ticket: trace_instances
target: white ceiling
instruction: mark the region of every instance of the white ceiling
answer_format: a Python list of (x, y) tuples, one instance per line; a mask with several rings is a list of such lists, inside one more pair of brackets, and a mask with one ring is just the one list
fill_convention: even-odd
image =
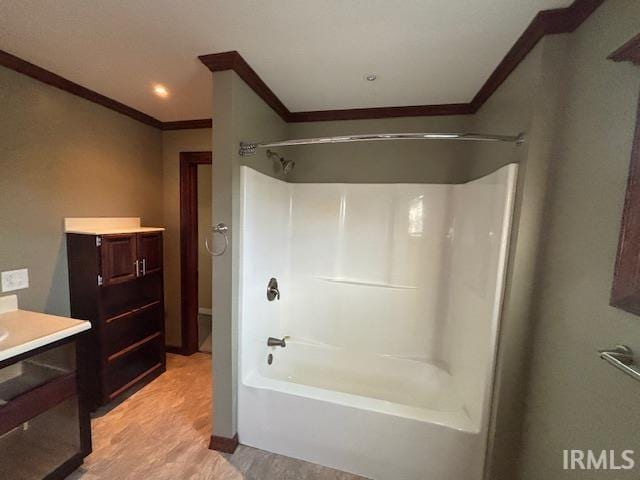
[[(210, 117), (211, 74), (196, 56), (237, 49), (291, 111), (468, 102), (540, 9), (566, 7), (572, 0), (163, 0), (1, 0), (0, 5), (0, 48), (49, 70), (164, 121)], [(155, 81), (166, 85), (172, 94), (167, 100), (159, 99), (150, 88)], [(362, 78), (368, 73), (376, 73), (379, 79), (371, 83)]]

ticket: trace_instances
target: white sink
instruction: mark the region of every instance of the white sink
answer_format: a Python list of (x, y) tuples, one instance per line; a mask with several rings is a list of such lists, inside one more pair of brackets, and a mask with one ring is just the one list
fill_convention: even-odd
[(9, 333), (5, 328), (1, 327), (0, 328), (0, 342), (1, 342), (7, 338), (9, 334)]

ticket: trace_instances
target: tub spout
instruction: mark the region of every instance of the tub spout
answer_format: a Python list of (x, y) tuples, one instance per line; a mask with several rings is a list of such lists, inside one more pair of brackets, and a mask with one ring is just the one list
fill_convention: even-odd
[(276, 338), (272, 337), (269, 337), (267, 341), (267, 345), (269, 346), (273, 346), (286, 347), (286, 339), (289, 337), (284, 337), (281, 339)]

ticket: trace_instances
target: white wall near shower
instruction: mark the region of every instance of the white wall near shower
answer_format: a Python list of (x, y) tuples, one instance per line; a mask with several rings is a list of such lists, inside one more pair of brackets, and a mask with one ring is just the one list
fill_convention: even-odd
[[(483, 398), (486, 369), (478, 359), (487, 359), (493, 346), (491, 312), (494, 308), (497, 262), (509, 175), (515, 175), (515, 166), (468, 184), (456, 185), (413, 184), (290, 184), (242, 166), (244, 229), (242, 237), (244, 272), (257, 281), (243, 282), (244, 316), (253, 320), (243, 324), (244, 339), (261, 346), (269, 336), (279, 337), (290, 336), (293, 341), (333, 346), (359, 352), (427, 361), (457, 371), (469, 398)], [(277, 277), (282, 295), (280, 301), (266, 302), (266, 286), (271, 277)]]
[[(243, 205), (243, 221), (244, 225), (240, 241), (241, 252), (251, 252), (251, 255), (242, 255), (240, 269), (242, 275), (246, 278), (250, 276), (253, 281), (241, 281), (239, 295), (241, 299), (240, 317), (249, 317), (254, 320), (241, 325), (240, 341), (242, 350), (246, 355), (240, 357), (241, 378), (244, 370), (243, 366), (257, 365), (259, 352), (269, 336), (279, 336), (282, 330), (281, 324), (285, 309), (291, 298), (287, 291), (280, 301), (267, 302), (266, 295), (267, 285), (270, 278), (277, 278), (283, 290), (289, 282), (290, 224), (290, 207), (291, 197), (289, 184), (260, 173), (243, 165), (241, 169), (241, 201)], [(250, 183), (251, 188), (245, 188)]]
[[(256, 320), (248, 326), (255, 341), (264, 342), (268, 336), (291, 336), (293, 340), (330, 345), (373, 354), (384, 354), (430, 361), (442, 361), (440, 343), (445, 325), (445, 304), (441, 289), (453, 189), (451, 185), (288, 184), (243, 167), (243, 177), (251, 186), (251, 195), (244, 197), (246, 213), (243, 250), (252, 253), (242, 258), (251, 263), (252, 278), (262, 278), (264, 282), (252, 285), (244, 303)], [(266, 284), (271, 277), (277, 277), (282, 295), (281, 301), (265, 304)]]
[(329, 184), (291, 184), (290, 188), (292, 201), (290, 225), (291, 237), (291, 277), (281, 292), (291, 298), (288, 312), (283, 318), (281, 333), (302, 341), (317, 342), (360, 352), (392, 355), (427, 360), (433, 359), (435, 338), (443, 316), (438, 298), (443, 246), (446, 238), (448, 198), (451, 192), (448, 186)]
[(516, 165), (509, 165), (487, 176), (465, 184), (455, 186), (452, 201), (450, 228), (450, 243), (441, 293), (445, 302), (444, 308), (446, 323), (440, 343), (443, 349), (440, 356), (452, 377), (456, 388), (471, 418), (481, 427), (488, 421), (482, 410), (488, 408), (496, 342), (503, 290), (503, 272), (509, 240), (514, 188), (517, 170)]
[[(290, 184), (241, 167), (242, 209), (241, 246), (239, 432), (242, 441), (254, 446), (376, 478), (414, 479), (428, 471), (433, 479), (458, 478), (479, 479), (481, 475), (505, 263), (517, 166), (511, 165), (481, 179), (461, 185), (407, 184)], [(400, 446), (393, 458), (380, 462), (387, 452), (370, 439), (380, 437)], [(281, 293), (280, 301), (267, 302), (266, 291), (269, 278), (277, 277)], [(338, 423), (320, 420), (312, 425), (309, 414), (320, 419), (339, 413), (326, 402), (347, 407)], [(443, 459), (442, 442), (451, 442), (465, 459)], [(288, 349), (267, 348), (267, 337), (290, 337)], [(425, 456), (404, 454), (416, 445), (425, 445)], [(356, 438), (344, 436), (345, 426), (352, 421)], [(354, 455), (337, 454), (339, 444)], [(365, 426), (362, 416), (354, 408), (368, 411)], [(304, 436), (307, 428), (314, 428), (313, 439)], [(286, 431), (273, 428), (273, 423), (287, 425)], [(274, 365), (267, 366), (268, 353), (274, 356)], [(436, 459), (428, 457), (431, 448)]]

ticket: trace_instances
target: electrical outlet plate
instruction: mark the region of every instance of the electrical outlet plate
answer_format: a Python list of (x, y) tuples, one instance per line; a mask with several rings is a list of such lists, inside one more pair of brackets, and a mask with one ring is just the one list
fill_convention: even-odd
[(2, 292), (8, 292), (28, 288), (29, 286), (28, 269), (22, 269), (2, 272), (1, 275)]
[[(18, 304), (17, 295), (13, 294), (13, 295), (0, 296), (0, 314), (1, 314), (17, 310), (18, 308)], [(2, 370), (0, 368), (0, 373)]]

